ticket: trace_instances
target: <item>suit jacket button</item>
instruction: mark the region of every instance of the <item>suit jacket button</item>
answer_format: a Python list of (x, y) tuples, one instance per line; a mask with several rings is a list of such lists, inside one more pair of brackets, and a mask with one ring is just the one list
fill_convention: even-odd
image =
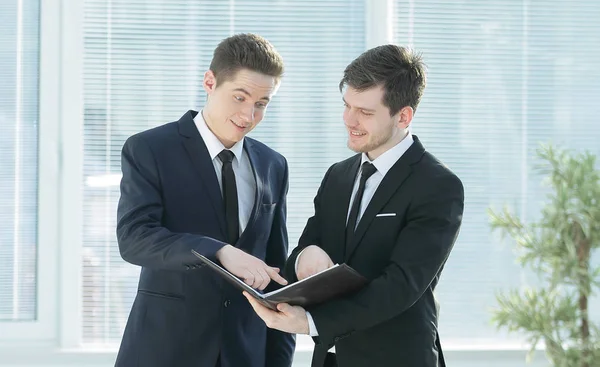
[(228, 307), (230, 304), (231, 303), (230, 300), (226, 300), (224, 303), (224, 307)]

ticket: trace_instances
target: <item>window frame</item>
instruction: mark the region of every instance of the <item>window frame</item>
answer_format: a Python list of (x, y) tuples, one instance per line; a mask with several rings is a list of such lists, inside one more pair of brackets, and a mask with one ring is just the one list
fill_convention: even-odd
[(57, 272), (59, 233), (59, 202), (58, 191), (60, 179), (59, 128), (60, 112), (58, 91), (60, 84), (60, 73), (61, 62), (59, 53), (55, 52), (60, 46), (60, 9), (57, 5), (58, 0), (49, 0), (43, 4), (40, 0), (39, 50), (38, 91), (39, 95), (38, 118), (38, 179), (38, 209), (37, 234), (36, 305), (36, 318), (31, 321), (11, 321), (1, 322), (0, 345), (6, 343), (53, 340), (56, 330), (56, 314), (57, 310), (56, 295), (58, 293)]

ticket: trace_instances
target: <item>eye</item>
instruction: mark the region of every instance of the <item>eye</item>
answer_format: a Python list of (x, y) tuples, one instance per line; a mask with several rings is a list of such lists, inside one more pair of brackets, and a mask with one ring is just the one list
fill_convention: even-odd
[(373, 114), (373, 113), (362, 110), (361, 109), (361, 113), (366, 116), (372, 116)]
[(258, 103), (256, 103), (257, 108), (263, 109), (267, 107), (267, 104), (260, 102)]
[(343, 103), (343, 105), (345, 108), (349, 108), (349, 105), (347, 103)]
[(234, 96), (234, 98), (236, 101), (243, 102), (245, 100), (244, 97), (240, 96)]

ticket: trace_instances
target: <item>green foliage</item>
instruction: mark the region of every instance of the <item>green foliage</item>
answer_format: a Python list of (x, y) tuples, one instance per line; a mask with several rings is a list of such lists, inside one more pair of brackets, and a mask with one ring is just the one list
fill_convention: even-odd
[(591, 322), (588, 316), (588, 299), (600, 289), (600, 267), (593, 268), (590, 259), (594, 251), (600, 247), (600, 173), (596, 168), (596, 157), (588, 152), (574, 153), (547, 145), (540, 148), (537, 153), (542, 163), (537, 168), (544, 176), (551, 189), (538, 222), (526, 223), (505, 208), (499, 212), (489, 210), (491, 229), (515, 240), (518, 261), (521, 266), (531, 268), (539, 277), (542, 285), (537, 289), (514, 289), (496, 294), (498, 306), (493, 312), (492, 320), (499, 327), (514, 332), (519, 331), (526, 335), (531, 346), (529, 358), (540, 341), (544, 343), (548, 357), (555, 367), (600, 367), (600, 326)]

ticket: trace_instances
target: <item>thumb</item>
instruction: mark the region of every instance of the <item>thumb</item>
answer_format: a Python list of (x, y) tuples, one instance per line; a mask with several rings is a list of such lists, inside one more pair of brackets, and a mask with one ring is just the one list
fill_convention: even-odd
[(289, 313), (292, 309), (292, 308), (289, 304), (285, 303), (281, 303), (277, 305), (278, 312), (279, 311), (285, 314), (285, 313)]

